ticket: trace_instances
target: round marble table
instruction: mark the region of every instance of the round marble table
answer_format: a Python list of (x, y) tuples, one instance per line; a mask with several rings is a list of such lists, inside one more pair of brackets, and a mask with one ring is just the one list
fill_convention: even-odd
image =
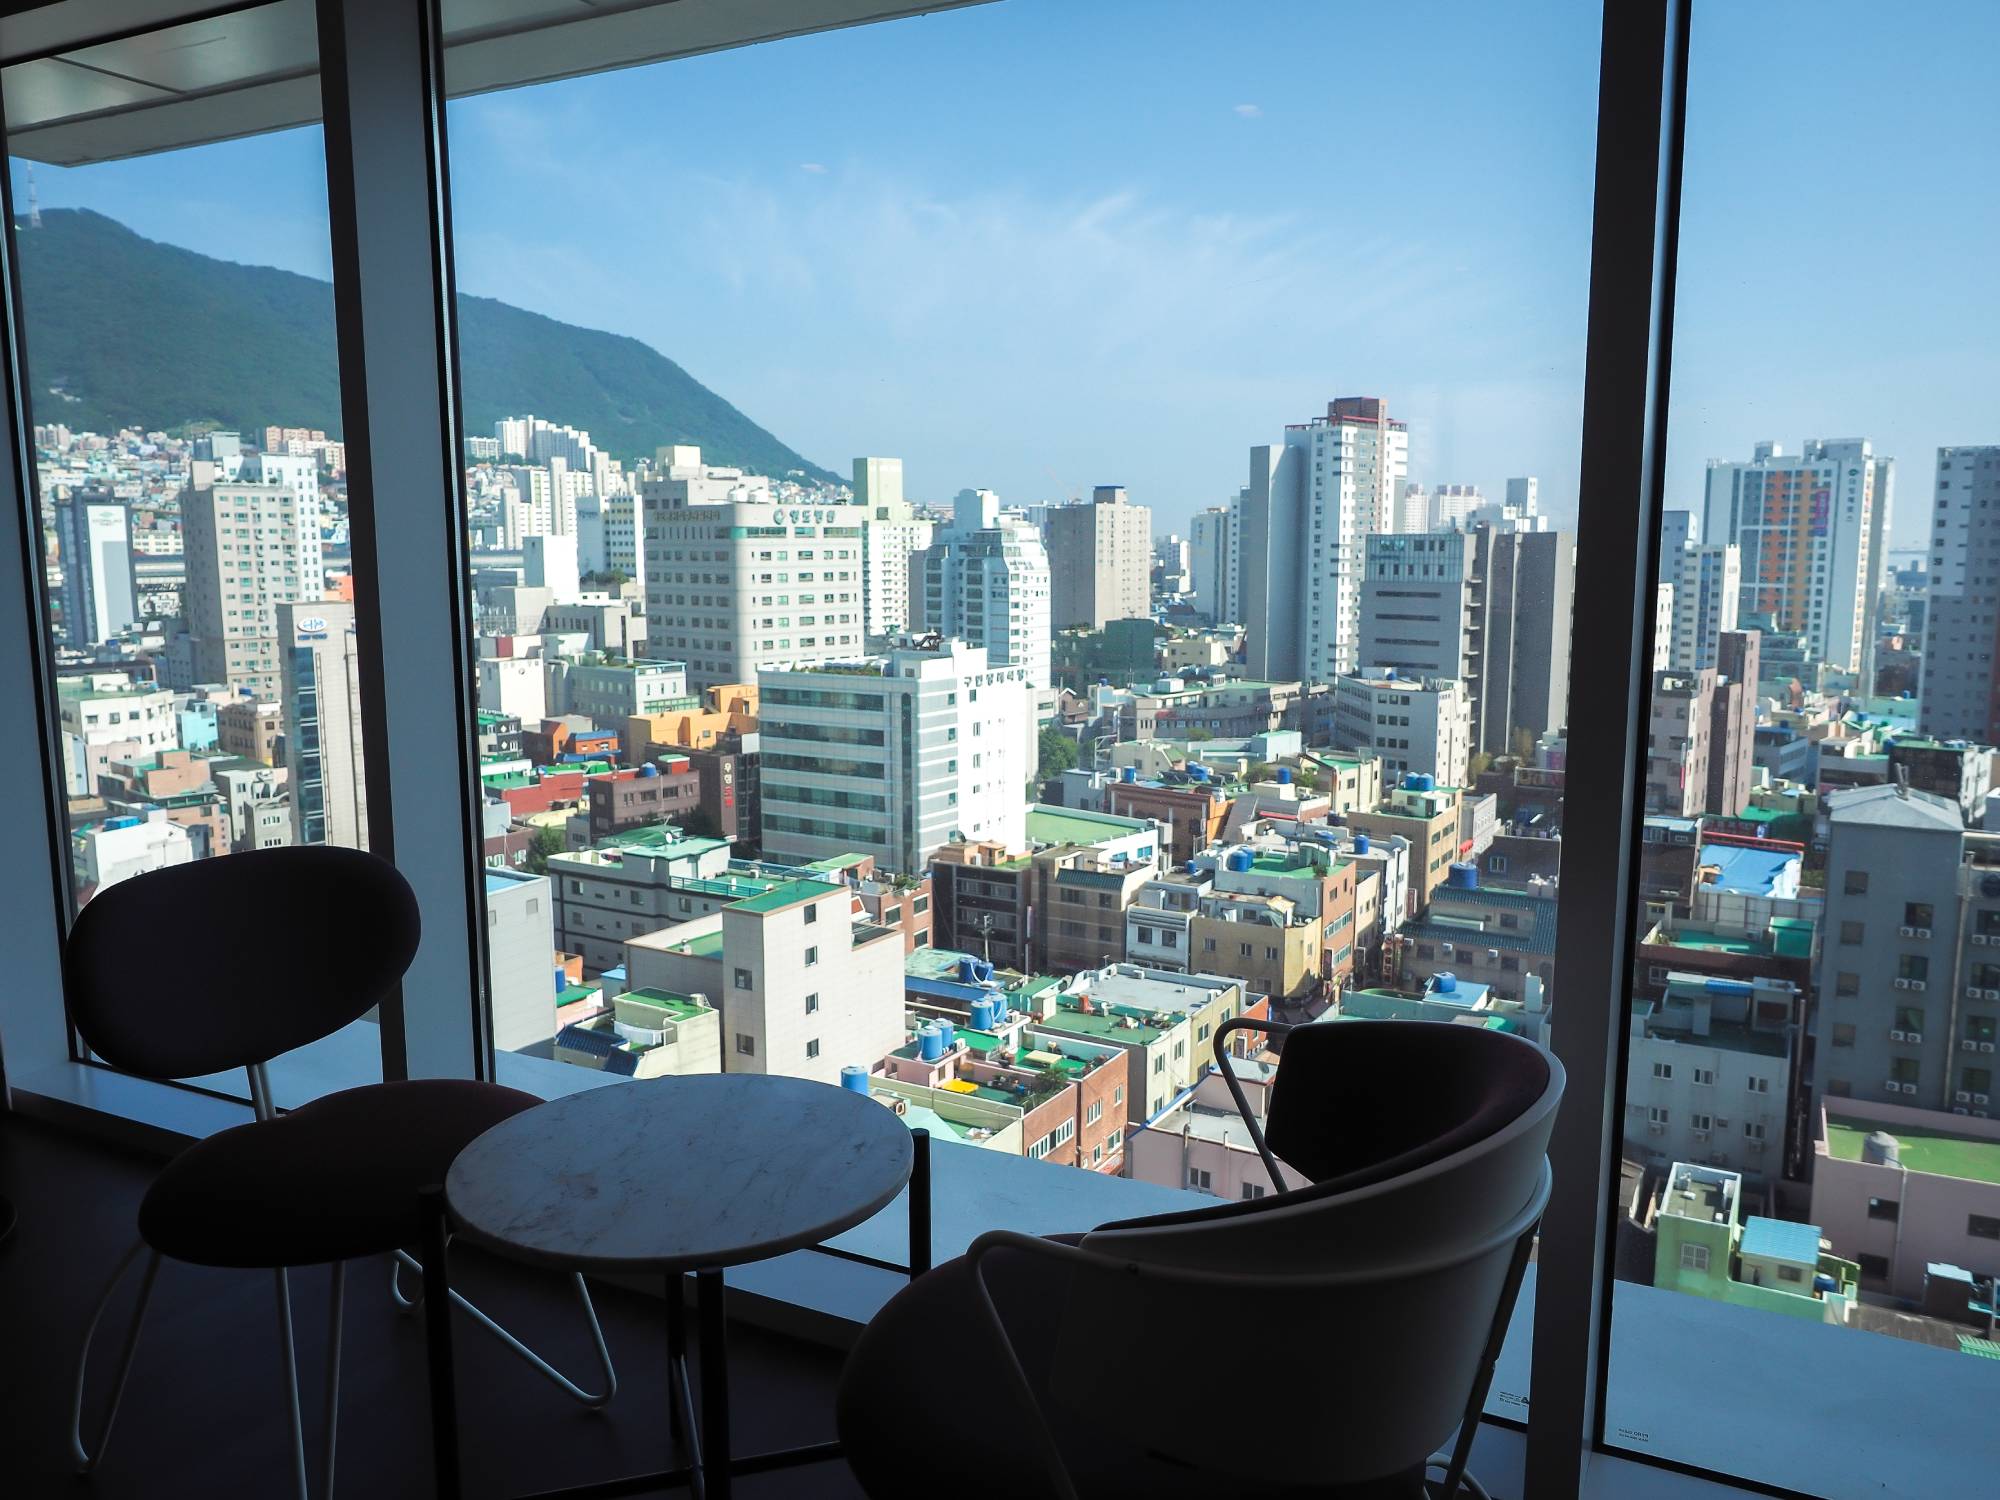
[[(443, 1217), (458, 1237), (522, 1262), (575, 1272), (666, 1272), (672, 1433), (690, 1442), (691, 1463), (628, 1483), (691, 1484), (698, 1496), (727, 1497), (732, 1476), (838, 1456), (834, 1443), (736, 1459), (729, 1444), (723, 1269), (813, 1246), (877, 1214), (910, 1184), (912, 1275), (929, 1265), (928, 1139), (867, 1095), (825, 1084), (775, 1076), (733, 1074), (664, 1078), (589, 1089), (514, 1115), (471, 1142), (450, 1167), (440, 1201), (431, 1197), (426, 1300), (445, 1290)], [(694, 1273), (702, 1359), (699, 1430), (688, 1375), (684, 1276)], [(451, 1403), (448, 1332), (434, 1362), (433, 1401)], [(437, 1434), (456, 1431), (448, 1409), (434, 1413)]]

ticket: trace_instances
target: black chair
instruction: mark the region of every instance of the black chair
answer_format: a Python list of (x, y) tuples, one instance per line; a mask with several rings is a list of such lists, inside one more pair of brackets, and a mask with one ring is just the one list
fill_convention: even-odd
[[(442, 1181), (456, 1154), (489, 1127), (541, 1102), (522, 1091), (467, 1080), (410, 1080), (367, 1085), (335, 1093), (279, 1116), (265, 1066), (271, 1058), (330, 1034), (363, 1016), (394, 988), (416, 953), (421, 924), (414, 894), (394, 866), (365, 852), (316, 845), (241, 853), (131, 878), (102, 890), (81, 911), (65, 947), (73, 1020), (84, 1041), (106, 1064), (150, 1079), (183, 1079), (241, 1067), (247, 1071), (255, 1120), (201, 1140), (169, 1161), (149, 1187), (137, 1214), (140, 1239), (120, 1262), (84, 1334), (72, 1410), (71, 1442), (79, 1473), (93, 1470), (109, 1440), (162, 1256), (201, 1265), (274, 1270), (298, 1496), (308, 1493), (287, 1269), (332, 1263), (323, 1494), (332, 1494), (345, 1261), (392, 1253), (391, 1291), (398, 1305), (412, 1307), (395, 1281), (403, 1265), (422, 1269), (404, 1247), (419, 1242), (419, 1190)], [(93, 1454), (82, 1439), (82, 1412), (91, 1341), (112, 1294), (143, 1250), (143, 1282)], [(462, 1297), (452, 1300), (582, 1404), (600, 1407), (615, 1393), (615, 1374), (582, 1277), (575, 1280), (605, 1378), (602, 1394), (581, 1390)]]
[[(949, 1492), (961, 1497), (1268, 1496), (1407, 1497), (1460, 1494), (1469, 1449), (1548, 1192), (1546, 1145), (1562, 1090), (1562, 1068), (1537, 1046), (1499, 1031), (1429, 1022), (1338, 1022), (1293, 1027), (1238, 1019), (1217, 1029), (1216, 1056), (1275, 1186), (1265, 1197), (1106, 1225), (1075, 1240), (995, 1232), (900, 1291), (862, 1334), (844, 1371), (837, 1402), (838, 1430), (854, 1473), (874, 1500)], [(1260, 1131), (1223, 1052), (1227, 1037), (1246, 1028), (1272, 1032), (1284, 1045)], [(1286, 1191), (1278, 1159), (1310, 1180)]]

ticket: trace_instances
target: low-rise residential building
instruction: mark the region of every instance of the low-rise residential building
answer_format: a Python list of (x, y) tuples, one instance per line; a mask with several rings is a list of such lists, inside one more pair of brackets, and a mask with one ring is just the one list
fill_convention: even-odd
[(1315, 770), (1320, 789), (1331, 799), (1330, 815), (1343, 817), (1351, 813), (1372, 811), (1384, 801), (1384, 768), (1382, 760), (1373, 754), (1340, 751), (1314, 750), (1302, 753), (1302, 765)]
[(1472, 709), (1464, 683), (1453, 677), (1410, 678), (1373, 672), (1341, 675), (1335, 682), (1333, 736), (1342, 748), (1378, 757), (1391, 778), (1419, 772), (1454, 787), (1464, 780), (1472, 749)]
[(1462, 979), (1447, 971), (1424, 977), (1418, 990), (1399, 990), (1377, 987), (1350, 990), (1342, 993), (1328, 1018), (1338, 1020), (1420, 1020), (1461, 1024), (1477, 1024), (1511, 1032), (1546, 1045), (1549, 1019), (1538, 980), (1531, 976), (1522, 984), (1523, 998), (1515, 999), (1499, 994), (1488, 984)]
[(641, 764), (668, 750), (715, 748), (729, 739), (758, 733), (758, 686), (733, 683), (704, 688), (695, 706), (626, 718), (623, 728), (624, 757), (629, 764)]
[(1818, 1115), (1814, 1149), (1811, 1212), (1839, 1254), (1857, 1262), (1863, 1287), (1913, 1301), (1922, 1295), (1926, 1267), (1942, 1263), (1990, 1277), (2000, 1273), (2000, 1119), (1962, 1118), (1921, 1107), (1829, 1098)]
[[(1098, 1008), (1114, 1007), (1164, 1018), (1185, 1015), (1189, 1024), (1184, 1050), (1176, 1038), (1168, 1069), (1170, 1079), (1178, 1072), (1177, 1088), (1192, 1086), (1214, 1061), (1214, 1034), (1225, 1023), (1243, 1014), (1261, 1018), (1269, 1014), (1262, 994), (1237, 976), (1218, 973), (1184, 973), (1148, 969), (1135, 964), (1117, 964), (1075, 975), (1068, 988), (1068, 996), (1090, 999)], [(1236, 1051), (1261, 1050), (1261, 1037), (1237, 1038)]]
[(1767, 1182), (1788, 1174), (1804, 1113), (1799, 1093), (1805, 996), (1789, 983), (1769, 979), (1739, 980), (1674, 973), (1660, 998), (1634, 1000), (1626, 1068), (1625, 1150), (1627, 1157), (1661, 1167), (1676, 1161), (1697, 1162)]
[(1665, 908), (1640, 937), (1636, 952), (1635, 996), (1659, 998), (1672, 972), (1683, 972), (1706, 978), (1752, 980), (1767, 978), (1789, 982), (1801, 995), (1811, 993), (1819, 902), (1806, 899), (1784, 900), (1750, 897), (1708, 886), (1696, 888), (1690, 911), (1684, 917)]
[[(1199, 1080), (1182, 1091), (1158, 1115), (1134, 1128), (1128, 1138), (1129, 1177), (1158, 1185), (1195, 1191), (1234, 1201), (1253, 1200), (1275, 1192), (1267, 1169), (1218, 1069), (1209, 1068)], [(1263, 1115), (1256, 1102), (1268, 1096), (1267, 1082), (1276, 1067), (1266, 1060), (1230, 1058), (1229, 1064), (1239, 1075), (1261, 1128)], [(1280, 1169), (1287, 1190), (1310, 1185), (1304, 1175), (1281, 1162)]]
[(141, 813), (123, 814), (81, 824), (71, 831), (72, 864), (78, 903), (82, 904), (99, 890), (140, 874), (189, 863), (195, 858), (187, 830), (170, 821), (163, 809), (153, 808)]
[(1430, 775), (1407, 774), (1376, 809), (1348, 814), (1345, 825), (1353, 832), (1379, 836), (1400, 836), (1408, 842), (1410, 853), (1410, 881), (1416, 907), (1428, 903), (1438, 888), (1446, 883), (1451, 865), (1460, 857), (1460, 791), (1457, 787), (1437, 786)]
[(557, 1060), (631, 1078), (713, 1074), (722, 1071), (719, 1012), (702, 995), (682, 995), (651, 987), (625, 991), (611, 1000), (610, 1007), (589, 1018), (564, 1025), (553, 1041), (553, 1055)]
[(618, 836), (604, 847), (550, 855), (546, 869), (555, 897), (555, 947), (581, 956), (587, 972), (595, 973), (622, 963), (627, 940), (714, 913), (733, 902), (771, 890), (786, 881), (786, 870), (733, 861), (727, 841), (682, 836), (673, 828), (658, 825)]
[(1291, 896), (1212, 891), (1202, 897), (1189, 923), (1190, 968), (1197, 972), (1225, 972), (1239, 976), (1251, 991), (1269, 996), (1276, 1005), (1307, 1004), (1322, 991), (1322, 920), (1303, 913)]
[(1557, 882), (1532, 883), (1524, 887), (1479, 882), (1476, 866), (1455, 863), (1450, 869), (1451, 879), (1436, 891), (1423, 918), (1404, 924), (1396, 950), (1396, 971), (1408, 981), (1450, 971), (1461, 980), (1489, 984), (1500, 998), (1524, 1000), (1527, 978), (1539, 980), (1545, 1004), (1554, 1004)]
[(1173, 773), (1154, 779), (1143, 779), (1130, 767), (1103, 788), (1105, 810), (1112, 815), (1155, 821), (1165, 832), (1167, 858), (1178, 864), (1191, 859), (1222, 835), (1234, 794), (1233, 789), (1215, 781), (1207, 767), (1198, 765), (1185, 772)]
[(483, 869), (491, 1022), (495, 1049), (548, 1056), (551, 1039), (555, 1036), (558, 986), (554, 962), (554, 908), (551, 879), (522, 871), (488, 866)]
[(1189, 1056), (1191, 1031), (1188, 1015), (1099, 1002), (1086, 995), (1057, 994), (1054, 1011), (1043, 1018), (1038, 1029), (1054, 1037), (1115, 1047), (1126, 1054), (1127, 1074), (1121, 1103), (1134, 1126), (1164, 1111), (1182, 1087)]
[(1899, 737), (1889, 743), (1887, 753), (1892, 783), (1900, 769), (1911, 789), (1931, 793), (1957, 805), (1967, 825), (1976, 827), (1982, 819), (1987, 796), (1994, 786), (1994, 750), (1961, 740), (1947, 741), (1915, 737)]
[(62, 744), (65, 790), (71, 798), (94, 795), (100, 776), (113, 760), (153, 754), (179, 747), (179, 715), (173, 693), (162, 687), (136, 683), (122, 673), (96, 673), (57, 679), (58, 721)]
[(629, 718), (646, 718), (696, 706), (689, 694), (687, 666), (683, 661), (631, 660), (591, 654), (577, 659), (551, 658), (546, 663), (547, 684), (546, 701), (550, 712), (581, 715), (608, 729), (619, 729)]
[(689, 756), (667, 755), (635, 769), (589, 778), (584, 791), (585, 811), (577, 821), (582, 824), (580, 843), (596, 848), (623, 833), (664, 823), (685, 823), (704, 812), (702, 783)]
[(632, 987), (708, 996), (721, 1014), (724, 1072), (764, 1073), (838, 1083), (844, 1066), (866, 1066), (903, 1044), (903, 948), (891, 929), (854, 919), (854, 897), (844, 882), (818, 878), (792, 879), (668, 930), (635, 937), (625, 944), (626, 975)]
[(1338, 986), (1347, 983), (1355, 968), (1357, 884), (1361, 869), (1351, 858), (1343, 858), (1335, 841), (1296, 841), (1266, 836), (1250, 842), (1208, 850), (1192, 862), (1210, 874), (1213, 893), (1284, 897), (1291, 901), (1296, 917), (1320, 924), (1320, 952), (1317, 975)]
[(282, 703), (260, 702), (246, 698), (221, 706), (217, 711), (218, 747), (222, 752), (267, 764), (277, 764), (278, 745), (284, 732)]
[(1742, 1178), (1735, 1172), (1681, 1161), (1672, 1165), (1655, 1217), (1654, 1285), (1659, 1288), (1816, 1322), (1841, 1325), (1848, 1323), (1859, 1292), (1857, 1264), (1831, 1253), (1818, 1225), (1741, 1214)]

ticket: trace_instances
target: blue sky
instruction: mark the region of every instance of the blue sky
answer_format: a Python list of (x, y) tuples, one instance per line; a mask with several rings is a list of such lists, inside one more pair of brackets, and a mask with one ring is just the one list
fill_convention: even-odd
[[(976, 483), (1023, 503), (1123, 482), (1169, 526), (1241, 485), (1248, 450), (1342, 394), (1382, 394), (1412, 424), (1412, 477), (1498, 488), (1509, 474), (1537, 473), (1552, 510), (1574, 513), (1585, 318), (1598, 26), (1587, 0), (1379, 7), (1265, 0), (1226, 7), (1169, 0), (1005, 0), (998, 4), (458, 102), (450, 110), (455, 226), (462, 288), (652, 343), (807, 455), (838, 470), (859, 452), (902, 455), (913, 494), (934, 500)], [(2000, 40), (2000, 7), (1956, 6), (1952, 48), (1866, 6), (1789, 2), (1702, 8), (1696, 46), (1669, 489), (1692, 500), (1707, 456), (1743, 456), (1756, 438), (1865, 435), (1899, 458), (1899, 534), (1920, 540), (1937, 444), (2000, 440), (2000, 301), (1989, 266), (2000, 232), (1996, 124), (1980, 62)], [(318, 132), (296, 132), (145, 161), (37, 174), (43, 205), (84, 204), (202, 252), (327, 274)]]

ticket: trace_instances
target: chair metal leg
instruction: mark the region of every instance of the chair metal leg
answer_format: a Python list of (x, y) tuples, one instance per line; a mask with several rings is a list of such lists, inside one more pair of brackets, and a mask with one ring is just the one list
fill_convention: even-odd
[(326, 1448), (322, 1500), (331, 1500), (334, 1493), (335, 1465), (337, 1446), (340, 1370), (342, 1346), (344, 1290), (346, 1262), (337, 1260), (331, 1267), (328, 1360), (324, 1412), (324, 1425)]
[[(591, 1410), (603, 1409), (617, 1393), (616, 1372), (583, 1275), (572, 1272), (572, 1278), (594, 1346), (603, 1383), (601, 1392), (591, 1393), (569, 1379), (454, 1288), (449, 1291), (450, 1301), (502, 1342), (507, 1347), (579, 1404)], [(392, 1260), (392, 1294), (405, 1310), (414, 1309), (422, 1298), (406, 1299), (400, 1291), (399, 1272), (405, 1264), (422, 1274), (422, 1262), (405, 1251), (397, 1249)]]
[(1516, 1242), (1502, 1286), (1500, 1298), (1455, 1443), (1449, 1453), (1435, 1456), (1431, 1464), (1445, 1467), (1443, 1486), (1437, 1493), (1439, 1500), (1455, 1500), (1467, 1487), (1481, 1500), (1487, 1492), (1467, 1470), (1471, 1449), (1540, 1224), (1531, 1225)]
[[(161, 1258), (158, 1252), (136, 1242), (117, 1266), (95, 1308), (80, 1349), (71, 1416), (71, 1449), (77, 1472), (87, 1475), (93, 1471), (108, 1445), (133, 1360), (141, 1328), (150, 1301)], [(132, 1263), (144, 1251), (147, 1256), (147, 1265), (114, 1380), (110, 1404), (92, 1454), (82, 1436), (82, 1411), (91, 1345), (98, 1325)]]
[(289, 1421), (293, 1451), (294, 1485), (298, 1500), (310, 1500), (307, 1477), (293, 1322), (287, 1270), (280, 1268), (274, 1271), (279, 1326), (282, 1348)]

